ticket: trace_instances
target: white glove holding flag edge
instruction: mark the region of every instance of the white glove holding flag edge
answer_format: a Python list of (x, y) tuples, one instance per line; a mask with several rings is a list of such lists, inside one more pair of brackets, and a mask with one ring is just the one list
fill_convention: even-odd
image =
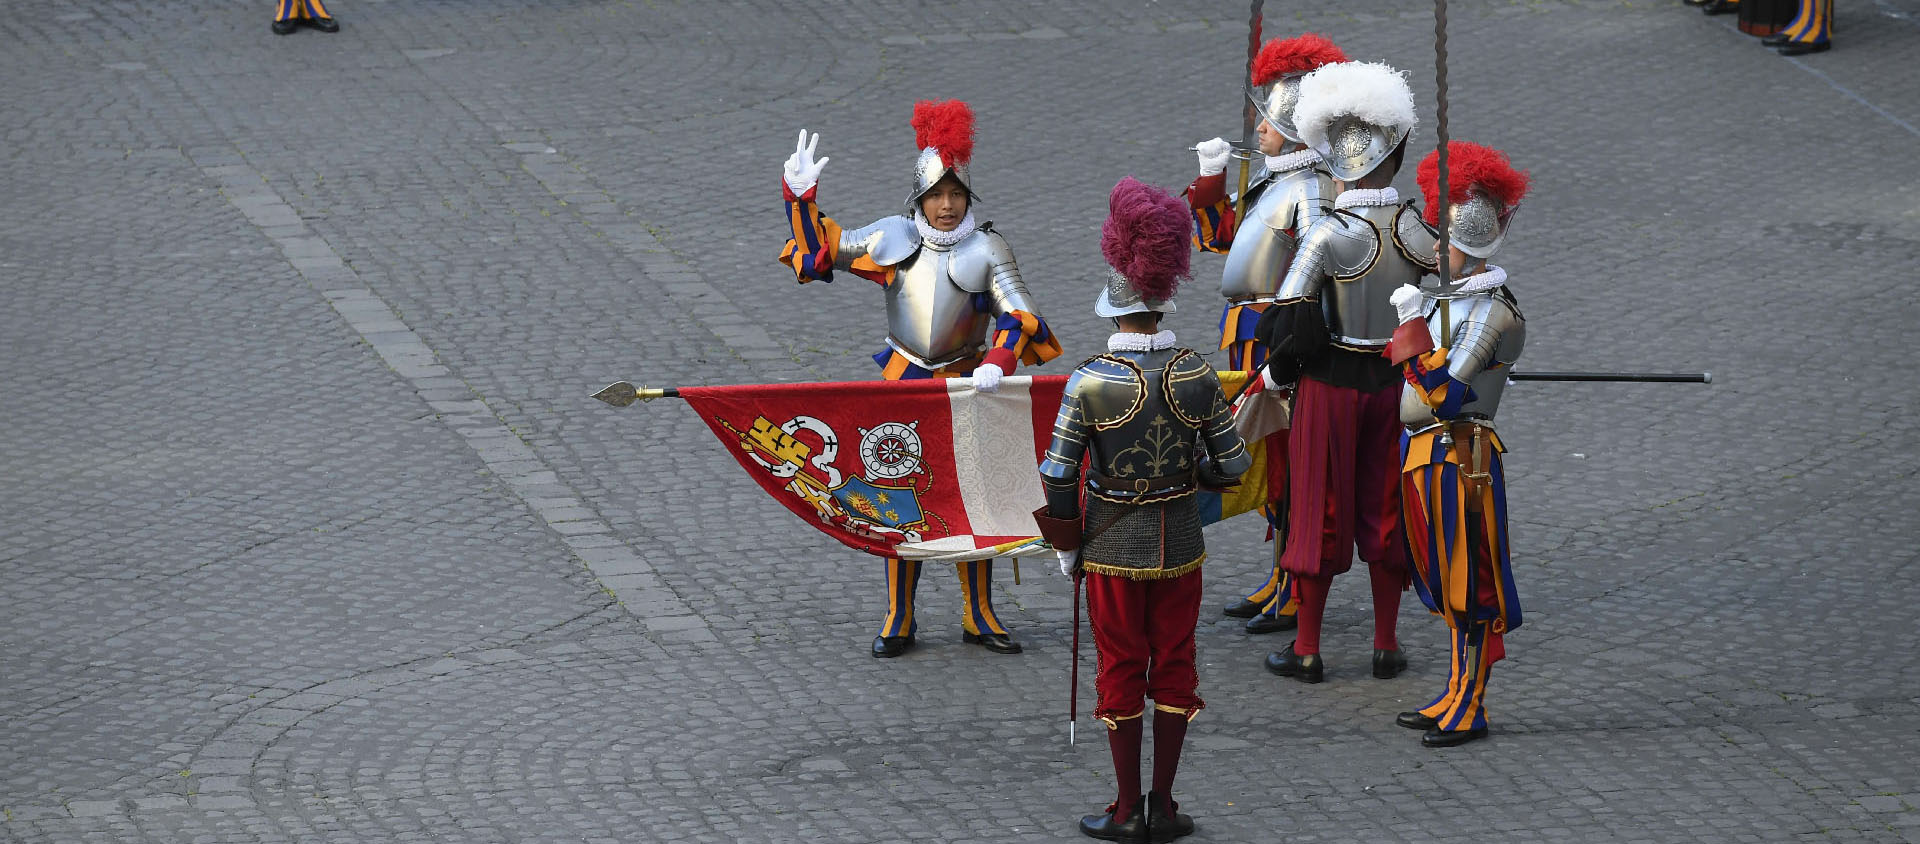
[(1078, 550), (1066, 551), (1055, 549), (1054, 553), (1058, 560), (1061, 574), (1070, 577), (1078, 562), (1080, 554)]
[(820, 174), (830, 158), (824, 157), (815, 160), (813, 156), (819, 139), (817, 132), (810, 136), (806, 130), (800, 129), (795, 151), (786, 161), (783, 167), (783, 177), (790, 191), (798, 198), (817, 185)]
[(998, 387), (1005, 374), (998, 364), (984, 363), (974, 369), (971, 375), (974, 388), (981, 392), (992, 393), (997, 392)]
[(1195, 146), (1200, 176), (1205, 177), (1224, 173), (1233, 148), (1231, 143), (1220, 137), (1201, 142)]

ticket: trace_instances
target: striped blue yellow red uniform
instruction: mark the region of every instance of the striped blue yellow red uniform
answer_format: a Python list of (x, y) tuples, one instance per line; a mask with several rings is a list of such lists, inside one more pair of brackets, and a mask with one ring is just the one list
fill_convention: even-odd
[(1799, 0), (1797, 16), (1779, 33), (1794, 43), (1829, 44), (1832, 32), (1833, 0)]
[[(1508, 539), (1506, 492), (1502, 456), (1506, 448), (1495, 432), (1478, 421), (1466, 420), (1435, 426), (1405, 435), (1402, 441), (1402, 514), (1412, 561), (1413, 588), (1431, 611), (1442, 616), (1453, 633), (1448, 688), (1419, 710), (1444, 730), (1457, 731), (1486, 727), (1484, 696), (1493, 663), (1504, 656), (1504, 634), (1521, 626), (1523, 617), (1513, 577)], [(1469, 386), (1447, 375), (1445, 347), (1407, 361), (1407, 381), (1418, 396), (1442, 418), (1453, 414), (1468, 398)]]
[[(872, 356), (885, 380), (967, 377), (982, 363), (992, 361), (1011, 374), (1016, 362), (1036, 366), (1061, 354), (1059, 343), (1042, 318), (1026, 311), (1014, 310), (996, 317), (987, 348), (981, 353), (930, 371), (889, 346)], [(793, 270), (799, 283), (833, 280), (842, 228), (819, 210), (816, 200), (817, 186), (796, 197), (783, 183), (783, 193), (793, 237), (785, 244), (778, 259)], [(887, 609), (878, 635), (889, 637), (911, 636), (915, 632), (914, 601), (922, 565), (917, 561), (888, 558), (885, 562)], [(956, 563), (964, 598), (963, 629), (970, 634), (1007, 634), (991, 605), (992, 560)], [(866, 255), (849, 262), (847, 271), (885, 287), (894, 281), (895, 267), (879, 265)], [(973, 304), (981, 313), (992, 313), (991, 300), (986, 294), (975, 294)]]
[(297, 20), (311, 18), (331, 18), (330, 14), (325, 7), (322, 0), (278, 0), (274, 21)]

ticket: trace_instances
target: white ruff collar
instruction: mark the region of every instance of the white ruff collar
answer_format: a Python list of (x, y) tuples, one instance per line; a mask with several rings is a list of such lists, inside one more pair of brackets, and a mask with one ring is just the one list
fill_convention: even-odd
[(1141, 352), (1165, 350), (1174, 347), (1176, 340), (1174, 331), (1167, 329), (1151, 335), (1131, 332), (1117, 332), (1109, 336), (1108, 347), (1109, 352)]
[(1265, 163), (1269, 172), (1277, 174), (1300, 169), (1320, 163), (1322, 159), (1319, 153), (1311, 148), (1308, 148), (1277, 156), (1267, 156)]
[(953, 231), (941, 231), (931, 226), (917, 209), (912, 217), (914, 223), (923, 242), (942, 247), (950, 247), (974, 233), (977, 226), (971, 208), (958, 226)]
[(1335, 201), (1335, 209), (1341, 209), (1366, 206), (1386, 206), (1399, 204), (1399, 197), (1395, 188), (1390, 186), (1378, 189), (1350, 189), (1339, 194)]
[(1461, 296), (1486, 292), (1504, 285), (1507, 280), (1507, 273), (1499, 266), (1487, 265), (1482, 272), (1458, 280), (1462, 284), (1454, 293)]

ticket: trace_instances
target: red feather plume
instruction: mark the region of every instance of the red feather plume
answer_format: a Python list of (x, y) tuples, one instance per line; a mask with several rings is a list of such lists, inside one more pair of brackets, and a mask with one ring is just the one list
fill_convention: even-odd
[(1349, 59), (1342, 50), (1326, 37), (1313, 33), (1306, 33), (1293, 38), (1268, 40), (1262, 47), (1253, 64), (1252, 81), (1255, 86), (1264, 86), (1286, 75), (1309, 72), (1327, 64), (1344, 62)]
[(1156, 187), (1148, 185), (1129, 176), (1122, 179), (1110, 193), (1110, 214), (1102, 226), (1101, 250), (1106, 261), (1147, 299), (1169, 299), (1181, 281), (1189, 277), (1189, 257), (1192, 250), (1192, 215), (1185, 202)]
[(938, 150), (944, 164), (950, 167), (969, 164), (972, 155), (974, 140), (974, 116), (969, 106), (961, 100), (923, 101), (916, 102), (911, 124), (916, 134), (916, 145), (922, 149), (932, 147)]
[[(1502, 151), (1466, 141), (1450, 141), (1448, 145), (1448, 203), (1457, 204), (1467, 201), (1474, 192), (1484, 193), (1499, 202), (1505, 210), (1516, 206), (1529, 189), (1529, 174), (1525, 171), (1516, 170)], [(1438, 150), (1428, 154), (1418, 166), (1416, 178), (1426, 200), (1425, 217), (1430, 224), (1438, 225), (1440, 205), (1438, 191)]]

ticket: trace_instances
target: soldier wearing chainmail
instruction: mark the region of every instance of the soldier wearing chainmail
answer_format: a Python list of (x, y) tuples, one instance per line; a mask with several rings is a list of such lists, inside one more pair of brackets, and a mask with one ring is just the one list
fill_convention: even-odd
[[(950, 101), (916, 103), (913, 121), (919, 153), (914, 164), (908, 214), (886, 217), (863, 228), (845, 231), (816, 206), (817, 179), (828, 158), (813, 158), (819, 137), (803, 131), (784, 169), (784, 197), (793, 234), (779, 258), (793, 269), (799, 282), (831, 281), (837, 269), (877, 282), (884, 289), (888, 327), (886, 346), (873, 356), (886, 380), (971, 377), (977, 389), (991, 392), (1016, 363), (1039, 364), (1060, 355), (1060, 347), (1035, 306), (1006, 240), (987, 222), (975, 223), (969, 166), (973, 143), (973, 114), (964, 102)], [(887, 612), (872, 646), (873, 657), (901, 656), (915, 644), (914, 598), (920, 574), (919, 561), (890, 559), (886, 562)], [(990, 600), (992, 560), (957, 563), (965, 604), (962, 641), (1010, 655), (1022, 650), (995, 615)]]
[[(1226, 184), (1226, 170), (1233, 146), (1220, 137), (1196, 144), (1200, 175), (1185, 192), (1196, 223), (1195, 245), (1201, 250), (1227, 255), (1219, 289), (1225, 299), (1219, 347), (1227, 351), (1229, 368), (1253, 374), (1264, 364), (1267, 351), (1255, 332), (1260, 315), (1276, 301), (1277, 289), (1291, 262), (1299, 237), (1331, 209), (1335, 186), (1318, 152), (1304, 145), (1293, 122), (1301, 78), (1321, 66), (1348, 60), (1340, 48), (1321, 35), (1308, 34), (1265, 42), (1253, 64), (1250, 93), (1259, 116), (1257, 140), (1265, 162), (1250, 179), (1242, 197), (1230, 196)], [(1222, 611), (1226, 616), (1247, 619), (1243, 628), (1254, 635), (1294, 629), (1297, 606), (1291, 576), (1278, 566), (1286, 537), (1286, 436), (1284, 431), (1267, 436), (1264, 450), (1269, 497), (1264, 507), (1274, 542), (1272, 561), (1260, 583)]]
[[(1423, 707), (1398, 715), (1399, 725), (1424, 731), (1423, 745), (1446, 748), (1478, 739), (1488, 732), (1483, 699), (1493, 663), (1504, 656), (1504, 635), (1523, 621), (1509, 555), (1502, 442), (1493, 426), (1509, 371), (1525, 344), (1525, 324), (1502, 268), (1486, 264), (1502, 244), (1513, 215), (1529, 184), (1526, 173), (1514, 170), (1504, 153), (1480, 145), (1456, 141), (1448, 143), (1448, 199), (1450, 283), (1400, 287), (1392, 299), (1401, 322), (1389, 347), (1389, 360), (1404, 367), (1399, 417), (1404, 426), (1401, 489), (1405, 529), (1413, 557), (1413, 584), (1427, 608), (1444, 618), (1452, 635), (1447, 689)], [(1438, 153), (1422, 161), (1417, 174), (1432, 222), (1439, 222)]]
[(1408, 584), (1407, 557), (1401, 523), (1397, 465), (1399, 372), (1381, 355), (1398, 323), (1390, 299), (1395, 289), (1435, 270), (1434, 235), (1410, 203), (1402, 204), (1391, 184), (1416, 121), (1412, 94), (1401, 74), (1382, 64), (1351, 62), (1324, 66), (1303, 78), (1295, 118), (1302, 137), (1320, 153), (1343, 188), (1332, 210), (1305, 234), (1289, 270), (1259, 328), (1270, 349), (1266, 375), (1273, 384), (1298, 383), (1289, 440), (1291, 534), (1280, 565), (1294, 574), (1300, 605), (1296, 641), (1265, 660), (1270, 672), (1314, 684), (1325, 679), (1320, 650), (1321, 623), (1333, 577), (1349, 569), (1356, 549), (1368, 566), (1374, 613), (1373, 677), (1394, 678), (1406, 665), (1396, 637), (1400, 596)]
[[(1173, 290), (1188, 273), (1191, 227), (1187, 208), (1177, 198), (1128, 177), (1113, 189), (1101, 250), (1113, 270), (1095, 305), (1096, 313), (1117, 323), (1106, 353), (1084, 362), (1069, 378), (1048, 450), (1040, 470), (1048, 504), (1035, 518), (1061, 557), (1062, 571), (1084, 571), (1098, 660), (1096, 717), (1107, 725), (1119, 793), (1105, 811), (1080, 819), (1082, 833), (1103, 840), (1169, 840), (1193, 832), (1193, 822), (1170, 797), (1188, 722), (1204, 705), (1197, 693), (1194, 637), (1201, 596), (1200, 568), (1206, 557), (1196, 496), (1200, 486), (1232, 485), (1251, 463), (1213, 371), (1194, 351), (1176, 345), (1173, 332), (1158, 330), (1161, 315), (1174, 312)], [(1151, 792), (1140, 793), (1140, 764), (1143, 721), (1149, 696), (1154, 701), (1154, 760)]]

